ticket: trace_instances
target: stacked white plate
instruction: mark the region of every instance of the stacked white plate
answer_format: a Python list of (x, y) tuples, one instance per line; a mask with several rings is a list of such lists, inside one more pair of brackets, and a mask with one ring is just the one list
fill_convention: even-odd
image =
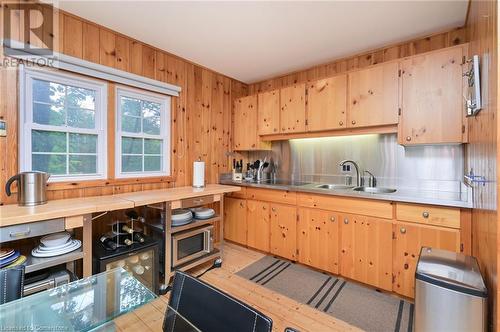
[(209, 219), (215, 216), (215, 210), (210, 208), (200, 207), (198, 208), (194, 208), (190, 210), (193, 212), (195, 219)]
[(65, 254), (80, 248), (81, 246), (81, 241), (71, 238), (71, 235), (67, 232), (60, 232), (43, 237), (40, 241), (40, 245), (33, 249), (31, 253), (33, 257), (51, 257)]
[(174, 209), (176, 210), (172, 210), (172, 214), (171, 218), (172, 222), (172, 226), (180, 226), (188, 224), (192, 221), (193, 217), (193, 215), (191, 211), (187, 209)]

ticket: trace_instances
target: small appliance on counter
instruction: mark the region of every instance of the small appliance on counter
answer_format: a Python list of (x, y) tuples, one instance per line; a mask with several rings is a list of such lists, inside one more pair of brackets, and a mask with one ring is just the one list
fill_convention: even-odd
[(243, 180), (243, 162), (242, 160), (238, 161), (235, 160), (237, 159), (233, 159), (232, 179), (234, 181), (238, 181), (238, 182)]
[(93, 249), (93, 274), (99, 273), (120, 267), (126, 270), (152, 291), (158, 294), (159, 290), (158, 278), (160, 273), (159, 268), (158, 242), (149, 236), (144, 236), (144, 241), (141, 243), (134, 243), (129, 246), (122, 246), (112, 251), (106, 250), (100, 241), (95, 242)]
[(459, 253), (449, 251), (423, 247), (417, 265), (415, 277), (415, 318), (414, 323), (415, 331), (487, 331), (487, 290), (479, 269), (476, 258)]
[(23, 172), (13, 176), (6, 182), (5, 188), (7, 196), (12, 196), (11, 187), (14, 182), (17, 182), (17, 197), (18, 205), (23, 206), (32, 206), (44, 204), (47, 202), (46, 191), (47, 182), (50, 176), (50, 174), (43, 172), (31, 171), (33, 172)]

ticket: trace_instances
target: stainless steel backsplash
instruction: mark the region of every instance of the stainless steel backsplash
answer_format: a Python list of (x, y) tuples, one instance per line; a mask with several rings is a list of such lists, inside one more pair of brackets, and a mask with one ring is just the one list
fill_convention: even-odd
[[(266, 156), (273, 159), (278, 165), (278, 177), (304, 181), (311, 181), (325, 183), (343, 183), (347, 174), (342, 173), (338, 163), (345, 159), (351, 159), (357, 162), (361, 170), (368, 170), (375, 175), (379, 186), (386, 186), (424, 190), (434, 190), (460, 192), (462, 187), (462, 179), (464, 172), (464, 149), (462, 145), (446, 145), (405, 147), (398, 145), (396, 134), (381, 134), (379, 135), (364, 135), (307, 139), (294, 139), (287, 141), (273, 142), (272, 151), (266, 152), (253, 152), (249, 153), (250, 160), (262, 159)], [(353, 167), (350, 175), (355, 176)]]

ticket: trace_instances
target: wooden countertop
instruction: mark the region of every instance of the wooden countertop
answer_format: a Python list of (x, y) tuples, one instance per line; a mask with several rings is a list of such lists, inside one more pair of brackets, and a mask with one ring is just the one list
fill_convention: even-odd
[(222, 194), (241, 190), (241, 187), (215, 184), (211, 184), (203, 188), (183, 187), (167, 189), (135, 192), (125, 194), (98, 196), (71, 199), (53, 200), (49, 201), (45, 204), (31, 207), (22, 207), (15, 204), (10, 205), (0, 206), (0, 227), (26, 223), (43, 220), (67, 217), (92, 213), (131, 208), (138, 206), (157, 203), (167, 201), (174, 201), (186, 198), (217, 194)]

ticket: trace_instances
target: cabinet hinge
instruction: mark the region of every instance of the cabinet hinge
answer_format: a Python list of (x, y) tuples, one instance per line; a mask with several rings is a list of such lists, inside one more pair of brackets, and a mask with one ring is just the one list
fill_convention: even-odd
[(398, 77), (401, 77), (402, 72), (400, 68), (398, 71)]
[(462, 242), (460, 245), (460, 252), (464, 252), (464, 245)]
[(466, 57), (467, 56), (462, 56), (462, 65), (463, 65), (467, 62)]
[(298, 257), (299, 253), (299, 249), (296, 249), (296, 254)]
[(393, 273), (392, 278), (392, 282), (394, 285), (396, 277)]
[(306, 127), (308, 124), (308, 120), (306, 118), (305, 123)]
[(462, 125), (462, 133), (465, 133), (465, 125)]
[(401, 108), (398, 108), (398, 114), (400, 117), (402, 112)]
[(396, 239), (396, 237), (395, 232), (392, 232), (392, 239)]
[(296, 217), (296, 221), (299, 221), (299, 215), (297, 213)]

